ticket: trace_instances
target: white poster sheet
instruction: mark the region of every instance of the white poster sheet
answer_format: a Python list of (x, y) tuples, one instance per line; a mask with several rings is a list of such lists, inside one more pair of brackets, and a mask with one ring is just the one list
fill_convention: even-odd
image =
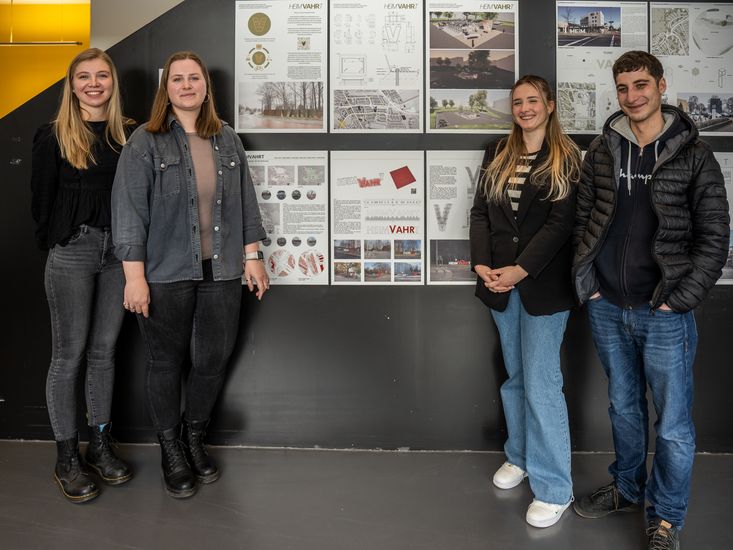
[(424, 151), (332, 151), (331, 156), (331, 227), (332, 249), (332, 284), (382, 284), (421, 285), (424, 280)]
[(330, 0), (330, 79), (331, 131), (338, 133), (422, 133), (422, 3), (417, 1), (397, 2)]
[(670, 3), (652, 2), (650, 6), (651, 32), (651, 53), (658, 57), (663, 64), (667, 85), (666, 102), (677, 106), (689, 115), (702, 135), (733, 135), (733, 3)]
[(733, 153), (729, 152), (716, 152), (714, 154), (720, 165), (724, 178), (730, 212), (731, 223), (730, 242), (727, 261), (723, 269), (722, 275), (717, 284), (729, 284), (733, 285)]
[(593, 134), (600, 133), (607, 118), (619, 109), (612, 72), (612, 64), (622, 53), (632, 50), (648, 50), (647, 2), (593, 1), (563, 1), (556, 1), (557, 19), (557, 104), (559, 119), (564, 130), (569, 133), (582, 134)]
[(518, 71), (518, 1), (489, 2), (481, 0), (458, 1), (428, 1), (425, 14), (427, 46), (426, 53), (426, 111), (428, 115), (427, 132), (499, 133), (507, 133), (512, 127), (510, 89), (516, 80)]
[(275, 2), (237, 1), (236, 5), (235, 26), (235, 128), (238, 133), (301, 132), (326, 132), (324, 105), (327, 76), (327, 2)]
[(475, 284), (476, 274), (471, 271), (469, 234), (470, 212), (481, 174), (481, 164), (485, 151), (427, 151), (427, 167), (426, 190), (427, 210), (426, 228), (428, 243), (428, 284), (454, 285), (465, 284)]
[(247, 159), (262, 218), (267, 237), (262, 243), (265, 265), (272, 284), (328, 284), (328, 257), (329, 253), (328, 230), (328, 151), (252, 151), (247, 153)]

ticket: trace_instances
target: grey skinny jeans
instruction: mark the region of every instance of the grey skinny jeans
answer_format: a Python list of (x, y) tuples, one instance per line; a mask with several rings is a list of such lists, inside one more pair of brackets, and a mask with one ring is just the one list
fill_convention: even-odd
[(50, 250), (45, 268), (45, 288), (50, 311), (52, 334), (52, 356), (46, 384), (46, 398), (49, 415), (55, 439), (61, 442), (77, 435), (77, 396), (78, 378), (82, 375), (84, 362), (86, 357), (86, 399), (88, 425), (97, 425), (109, 422), (114, 380), (114, 361), (116, 341), (124, 318), (123, 298), (124, 278), (121, 262), (114, 256), (111, 231), (82, 225), (65, 246), (57, 245)]

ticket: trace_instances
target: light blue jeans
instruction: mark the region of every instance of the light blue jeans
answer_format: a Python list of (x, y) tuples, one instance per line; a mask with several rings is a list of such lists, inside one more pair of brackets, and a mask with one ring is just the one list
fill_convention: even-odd
[(518, 289), (510, 291), (508, 307), (502, 312), (490, 310), (499, 331), (505, 366), (509, 377), (500, 389), (509, 437), (504, 445), (507, 461), (527, 471), (531, 489), (538, 500), (554, 504), (567, 504), (572, 497), (571, 462), (570, 441), (567, 408), (563, 392), (563, 381), (560, 365), (560, 350), (569, 313), (565, 311), (543, 316), (531, 316), (523, 307)]
[[(647, 514), (649, 521), (663, 519), (681, 529), (686, 516), (695, 448), (695, 430), (692, 417), (693, 383), (692, 369), (697, 341), (697, 332), (693, 312), (679, 313), (651, 309), (648, 305), (627, 309), (619, 308), (602, 297), (588, 302), (589, 317), (595, 346), (609, 381), (610, 416), (616, 457), (609, 470), (619, 490), (627, 499), (637, 503), (648, 501)], [(649, 443), (648, 425), (647, 384), (650, 388), (657, 419), (654, 425), (656, 432), (656, 450), (648, 484), (646, 462)]]

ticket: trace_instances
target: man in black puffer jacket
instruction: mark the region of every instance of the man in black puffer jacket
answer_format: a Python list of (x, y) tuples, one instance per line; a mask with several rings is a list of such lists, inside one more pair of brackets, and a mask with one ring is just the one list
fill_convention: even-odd
[[(729, 219), (723, 176), (709, 146), (700, 140), (694, 123), (681, 110), (661, 103), (666, 87), (661, 62), (646, 52), (634, 51), (623, 54), (612, 67), (621, 111), (608, 118), (602, 134), (592, 142), (586, 154), (577, 199), (577, 215), (574, 237), (573, 283), (581, 305), (587, 301), (593, 339), (609, 383), (610, 414), (616, 457), (609, 470), (614, 482), (575, 502), (574, 509), (583, 517), (598, 518), (614, 512), (638, 508), (647, 500), (649, 548), (679, 549), (678, 535), (686, 515), (696, 436), (691, 413), (693, 390), (692, 370), (697, 338), (693, 311), (720, 276), (728, 255)], [(656, 428), (656, 452), (648, 484), (646, 462), (648, 444), (647, 383), (650, 387), (658, 417)]]

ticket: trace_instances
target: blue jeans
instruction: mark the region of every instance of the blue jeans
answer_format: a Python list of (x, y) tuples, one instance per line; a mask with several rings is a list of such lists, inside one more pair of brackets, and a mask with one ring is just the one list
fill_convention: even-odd
[(239, 329), (242, 288), (241, 280), (213, 281), (211, 261), (203, 261), (204, 280), (150, 284), (150, 313), (147, 319), (138, 313), (137, 317), (147, 351), (146, 389), (150, 414), (156, 430), (160, 432), (178, 426), (181, 416), (181, 382), (184, 367), (190, 358), (191, 366), (187, 381), (185, 398), (186, 419), (190, 421), (203, 421), (209, 419), (225, 379), (227, 363), (234, 348)]
[[(637, 503), (642, 502), (645, 495), (648, 502), (647, 515), (649, 519), (660, 518), (681, 529), (686, 514), (695, 448), (695, 432), (692, 416), (693, 382), (692, 367), (696, 350), (697, 334), (693, 312), (681, 314), (668, 311), (653, 310), (647, 305), (630, 309), (619, 308), (602, 297), (589, 302), (588, 309), (593, 339), (609, 383), (610, 414), (616, 459), (608, 469), (619, 490), (627, 499)], [(647, 383), (650, 389), (657, 418), (654, 426), (656, 431), (656, 449), (648, 485), (646, 461), (649, 441), (648, 428)]]
[(50, 311), (52, 335), (52, 357), (46, 383), (46, 398), (49, 415), (55, 439), (61, 442), (77, 435), (77, 380), (83, 373), (82, 366), (86, 357), (86, 398), (88, 422), (92, 426), (109, 422), (114, 380), (114, 359), (116, 342), (124, 317), (123, 298), (124, 278), (121, 263), (115, 256), (110, 231), (82, 225), (65, 246), (57, 245), (50, 250), (45, 267), (45, 288)]
[(569, 311), (542, 316), (531, 316), (523, 307), (518, 290), (513, 289), (505, 312), (490, 310), (499, 331), (504, 362), (509, 378), (500, 389), (509, 437), (505, 444), (505, 454), (509, 462), (525, 470), (528, 474), (529, 482), (536, 499), (553, 504), (567, 504), (572, 497), (571, 456), (567, 408), (563, 392), (563, 381), (560, 365), (560, 351)]

